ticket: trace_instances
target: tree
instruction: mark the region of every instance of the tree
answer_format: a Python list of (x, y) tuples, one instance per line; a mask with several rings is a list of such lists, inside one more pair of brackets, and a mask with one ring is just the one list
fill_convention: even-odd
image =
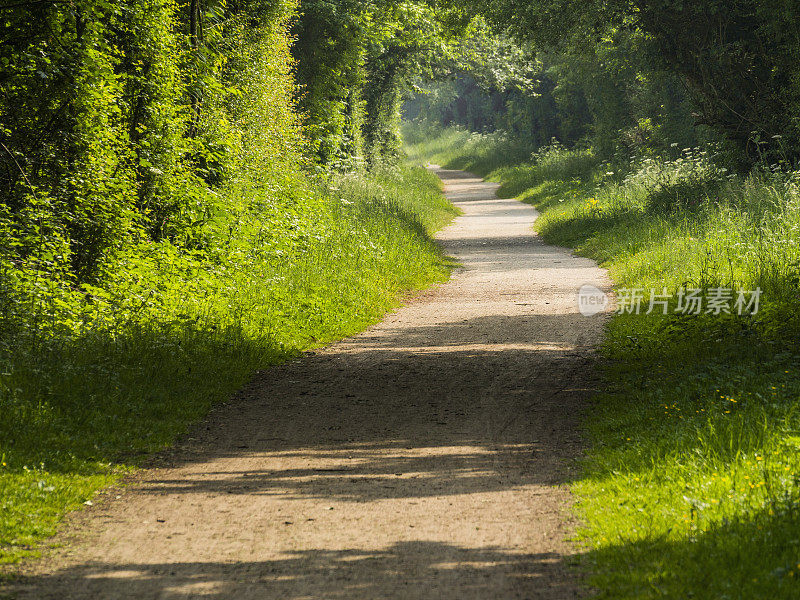
[(416, 74), (433, 69), (441, 64), (451, 42), (464, 27), (463, 14), (433, 2), (416, 1), (392, 2), (385, 0), (309, 0), (302, 4), (299, 17), (293, 29), (296, 41), (292, 49), (297, 62), (298, 100), (318, 161), (326, 165), (337, 164), (347, 169), (352, 158), (359, 159), (367, 157), (371, 162), (397, 154), (399, 146), (399, 110), (402, 98)]
[(546, 1), (501, 0), (486, 7), (473, 5), (499, 26), (507, 28), (521, 38), (532, 40), (540, 48), (554, 49), (565, 54), (591, 56), (610, 38), (640, 37), (648, 47), (644, 54), (650, 64), (639, 72), (668, 73), (678, 77), (688, 90), (693, 100), (696, 125), (706, 125), (721, 132), (741, 149), (751, 162), (768, 155), (796, 160), (800, 154), (800, 124), (795, 116), (800, 108), (800, 80), (796, 67), (800, 49), (800, 35), (796, 26), (800, 15), (800, 4), (783, 0), (703, 0), (695, 2), (680, 0), (647, 1), (643, 0), (552, 0)]

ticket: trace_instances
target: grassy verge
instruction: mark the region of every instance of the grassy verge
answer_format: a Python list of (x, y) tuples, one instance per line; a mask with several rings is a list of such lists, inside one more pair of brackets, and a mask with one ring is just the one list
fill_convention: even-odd
[(52, 313), (52, 323), (32, 322), (22, 313), (0, 339), (0, 563), (13, 562), (34, 551), (38, 541), (53, 533), (61, 516), (91, 499), (93, 492), (119, 478), (145, 455), (163, 448), (204, 415), (214, 402), (228, 398), (254, 371), (310, 346), (316, 346), (364, 328), (397, 303), (399, 294), (447, 277), (448, 267), (430, 234), (451, 219), (456, 211), (443, 197), (438, 179), (421, 168), (401, 168), (376, 174), (339, 177), (328, 192), (319, 192), (294, 210), (283, 209), (284, 221), (274, 225), (269, 238), (258, 228), (250, 235), (237, 235), (227, 244), (215, 243), (224, 255), (178, 256), (162, 247), (148, 250), (166, 253), (129, 267), (138, 282), (115, 299), (102, 290), (91, 289), (92, 323), (82, 323), (85, 302), (73, 310), (67, 305)]
[(601, 598), (669, 598), (786, 599), (800, 597), (800, 318), (797, 313), (800, 275), (800, 189), (797, 174), (728, 175), (703, 150), (678, 148), (672, 158), (638, 160), (622, 165), (603, 164), (588, 150), (545, 149), (523, 161), (505, 149), (515, 145), (506, 138), (449, 130), (427, 138), (418, 131), (410, 155), (483, 174), (502, 183), (500, 194), (519, 197), (543, 210), (536, 228), (548, 242), (571, 247), (607, 266), (618, 287), (674, 292), (681, 288), (763, 290), (761, 310), (755, 315), (620, 314), (611, 321), (603, 347), (605, 391), (593, 399), (588, 426), (591, 443), (583, 474), (573, 487), (584, 524), (581, 536), (587, 547), (584, 563)]

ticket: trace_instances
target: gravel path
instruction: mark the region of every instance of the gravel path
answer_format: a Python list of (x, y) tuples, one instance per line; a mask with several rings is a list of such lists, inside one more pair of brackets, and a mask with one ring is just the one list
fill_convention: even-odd
[(601, 334), (603, 318), (578, 315), (575, 291), (587, 281), (606, 288), (606, 275), (591, 262), (544, 244), (531, 233), (535, 210), (517, 201), (496, 198), (494, 185), (459, 171), (438, 170), (449, 196), (465, 213), (439, 235), (448, 252), (462, 264), (447, 284), (432, 288), (362, 334), (262, 373), (232, 401), (218, 408), (196, 432), (128, 487), (112, 490), (89, 509), (72, 516), (57, 542), (63, 545), (24, 567), (23, 578), (13, 591), (21, 598), (86, 599), (447, 599), (574, 598), (581, 595), (567, 564), (575, 550), (564, 540), (572, 531), (568, 485), (580, 446), (578, 426), (584, 401), (594, 385), (591, 348)]

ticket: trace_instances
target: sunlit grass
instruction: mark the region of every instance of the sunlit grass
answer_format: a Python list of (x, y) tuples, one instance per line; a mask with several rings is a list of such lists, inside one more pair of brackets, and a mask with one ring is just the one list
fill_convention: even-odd
[(524, 165), (513, 155), (503, 165), (504, 140), (446, 130), (440, 138), (418, 142), (411, 153), (447, 165), (471, 164), (474, 171), (502, 183), (500, 193), (532, 203), (543, 212), (535, 227), (549, 243), (572, 247), (607, 267), (619, 288), (669, 289), (726, 287), (763, 290), (761, 311), (755, 316), (721, 315), (617, 315), (610, 323), (602, 349), (603, 391), (592, 400), (587, 425), (591, 441), (582, 476), (573, 484), (583, 525), (580, 535), (590, 581), (602, 598), (790, 599), (800, 597), (800, 319), (796, 306), (800, 293), (800, 192), (795, 175), (761, 173), (744, 178), (730, 175), (701, 150), (692, 149), (671, 160), (650, 159), (623, 165), (600, 164), (590, 153), (553, 148), (532, 156)]
[(404, 129), (404, 137), (407, 143), (405, 148), (409, 160), (418, 163), (430, 162), (451, 168), (465, 170), (483, 176), (487, 175), (498, 168), (524, 163), (529, 159), (532, 149), (529, 145), (509, 137), (502, 133), (483, 134), (470, 132), (459, 128), (441, 128), (429, 126), (423, 128), (408, 124)]
[(140, 268), (139, 278), (157, 284), (126, 309), (109, 301), (106, 308), (96, 308), (103, 298), (95, 300), (96, 326), (70, 329), (65, 317), (46, 335), (32, 325), (4, 331), (0, 344), (0, 562), (13, 562), (33, 551), (38, 541), (53, 533), (62, 514), (91, 499), (96, 490), (112, 482), (152, 452), (163, 448), (205, 415), (212, 404), (230, 397), (255, 371), (301, 351), (361, 330), (396, 305), (401, 293), (447, 278), (448, 264), (430, 235), (453, 217), (456, 210), (444, 199), (438, 178), (422, 169), (401, 167), (376, 173), (338, 177), (307, 211), (288, 215), (294, 220), (269, 232), (279, 240), (258, 236), (238, 247), (232, 242), (221, 257), (200, 262), (178, 257), (152, 272)]

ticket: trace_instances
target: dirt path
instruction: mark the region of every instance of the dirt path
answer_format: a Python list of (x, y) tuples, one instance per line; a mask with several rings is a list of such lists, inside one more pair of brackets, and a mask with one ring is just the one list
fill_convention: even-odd
[(573, 527), (568, 516), (570, 465), (580, 446), (576, 430), (584, 397), (592, 387), (590, 347), (599, 337), (603, 319), (577, 315), (576, 291), (584, 282), (606, 285), (604, 274), (593, 263), (545, 245), (530, 233), (535, 210), (516, 201), (496, 199), (493, 185), (461, 172), (440, 170), (448, 195), (465, 213), (440, 236), (448, 251), (463, 264), (449, 283), (433, 289), (362, 334), (263, 373), (233, 401), (218, 408), (196, 433), (139, 481), (71, 519), (71, 531), (56, 540), (70, 545), (27, 567), (26, 579), (16, 590), (20, 598), (163, 599), (445, 599), (574, 598), (580, 593), (565, 566), (573, 550), (563, 541)]

